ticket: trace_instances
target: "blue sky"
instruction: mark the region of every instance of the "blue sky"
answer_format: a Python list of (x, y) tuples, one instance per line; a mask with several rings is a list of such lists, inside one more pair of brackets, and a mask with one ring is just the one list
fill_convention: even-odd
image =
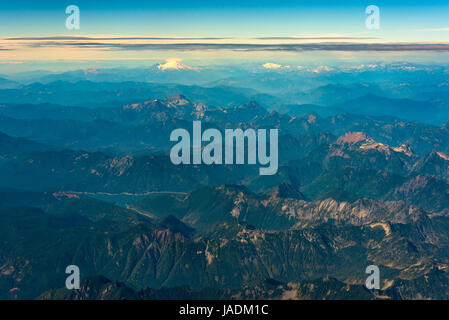
[[(361, 1), (357, 0), (335, 1), (248, 1), (216, 1), (133, 1), (84, 1), (23, 1), (0, 2), (0, 44), (0, 62), (6, 63), (11, 60), (23, 61), (52, 60), (97, 60), (101, 59), (138, 60), (154, 60), (172, 57), (187, 59), (211, 60), (221, 58), (238, 59), (230, 48), (208, 47), (205, 55), (203, 47), (175, 48), (153, 48), (149, 39), (130, 42), (123, 46), (123, 40), (116, 39), (113, 46), (106, 45), (97, 39), (99, 35), (111, 37), (178, 37), (197, 38), (212, 37), (229, 39), (220, 41), (201, 41), (216, 44), (228, 43), (251, 44), (290, 44), (303, 43), (303, 40), (259, 39), (270, 37), (294, 37), (331, 38), (324, 40), (316, 39), (315, 42), (356, 43), (428, 43), (449, 44), (449, 1)], [(81, 30), (66, 30), (65, 25), (65, 8), (70, 4), (78, 5), (81, 13)], [(302, 48), (293, 50), (265, 48), (252, 53), (254, 57), (264, 61), (267, 51), (271, 51), (276, 59), (294, 59), (298, 51), (310, 50)], [(380, 30), (368, 30), (365, 26), (366, 15), (365, 8), (372, 3), (380, 8)], [(80, 41), (79, 45), (67, 45), (67, 41), (32, 41), (23, 39), (29, 37), (52, 37), (57, 36), (85, 36), (87, 41)], [(415, 58), (432, 59), (434, 49), (424, 52), (413, 47), (407, 54)], [(375, 55), (376, 50), (362, 50), (367, 58)], [(360, 51), (352, 47), (341, 47), (340, 52)], [(437, 54), (441, 60), (448, 53), (440, 48)], [(245, 47), (244, 59), (250, 59), (249, 49)], [(64, 55), (58, 54), (57, 48), (64, 48)], [(314, 56), (303, 52), (303, 56)], [(396, 53), (389, 53), (395, 59)], [(328, 60), (330, 54), (323, 54)], [(214, 57), (212, 51), (217, 53)]]
[(330, 33), (365, 34), (364, 21), (366, 16), (364, 10), (367, 5), (376, 4), (381, 10), (381, 29), (375, 33), (387, 39), (401, 41), (406, 39), (416, 41), (429, 37), (433, 40), (448, 40), (448, 32), (430, 32), (425, 35), (421, 31), (418, 35), (413, 30), (445, 28), (449, 28), (449, 1), (381, 1), (371, 2), (355, 0), (338, 1), (231, 1), (214, 0), (208, 1), (110, 1), (23, 1), (0, 2), (0, 31), (3, 36), (38, 36), (68, 33), (64, 26), (65, 14), (64, 10), (67, 5), (74, 4), (80, 7), (82, 18), (82, 29), (71, 33), (88, 34), (143, 34), (147, 35), (188, 36), (252, 37)]

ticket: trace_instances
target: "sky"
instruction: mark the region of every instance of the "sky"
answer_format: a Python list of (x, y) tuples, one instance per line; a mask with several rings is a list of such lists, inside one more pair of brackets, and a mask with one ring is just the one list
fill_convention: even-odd
[[(331, 60), (352, 61), (356, 62), (378, 60), (386, 61), (402, 59), (419, 62), (445, 62), (448, 56), (449, 36), (449, 2), (436, 0), (424, 1), (374, 1), (370, 2), (357, 0), (311, 1), (222, 0), (196, 1), (112, 1), (87, 1), (83, 0), (65, 1), (2, 1), (0, 3), (0, 71), (24, 68), (53, 67), (69, 69), (79, 65), (94, 67), (117, 64), (130, 65), (148, 64), (169, 59), (177, 59), (193, 65), (201, 65), (232, 61), (237, 62), (257, 61), (275, 63), (320, 63)], [(66, 8), (70, 5), (77, 5), (80, 11), (80, 30), (70, 30), (66, 28)], [(368, 16), (365, 10), (368, 5), (376, 5), (380, 11), (379, 29), (367, 29), (365, 22)]]

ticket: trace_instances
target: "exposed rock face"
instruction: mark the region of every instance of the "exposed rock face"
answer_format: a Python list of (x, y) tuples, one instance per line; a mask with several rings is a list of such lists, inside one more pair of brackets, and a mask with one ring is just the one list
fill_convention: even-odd
[(417, 175), (404, 182), (404, 183), (393, 190), (385, 196), (386, 199), (399, 200), (405, 201), (406, 203), (416, 205), (426, 209), (426, 210), (437, 213), (445, 214), (449, 214), (449, 184), (443, 181), (437, 179), (433, 176), (429, 175)]
[[(34, 298), (43, 292), (42, 298), (98, 299), (131, 298), (277, 298), (292, 299), (375, 298), (422, 299), (448, 297), (449, 287), (449, 180), (448, 159), (449, 143), (447, 125), (439, 127), (397, 120), (365, 116), (341, 115), (324, 118), (314, 115), (295, 117), (266, 110), (255, 101), (221, 108), (192, 101), (180, 95), (102, 110), (91, 110), (83, 116), (95, 121), (88, 126), (80, 122), (51, 132), (51, 125), (38, 125), (47, 138), (64, 131), (65, 146), (74, 146), (83, 137), (90, 140), (89, 151), (101, 145), (102, 150), (121, 151), (116, 153), (48, 149), (29, 141), (0, 134), (0, 179), (3, 187), (23, 189), (31, 185), (39, 191), (21, 192), (14, 190), (0, 191), (0, 290), (0, 298)], [(166, 149), (150, 149), (152, 155), (138, 155), (126, 149), (130, 140), (141, 150), (141, 146), (166, 146), (170, 131), (197, 119), (224, 128), (280, 128), (280, 165), (278, 175), (260, 178), (249, 166), (173, 166), (167, 156), (152, 154)], [(106, 193), (168, 191), (173, 193), (139, 200), (128, 205), (129, 210), (66, 190)], [(60, 287), (67, 261), (74, 261), (91, 274), (105, 276), (86, 280), (78, 293), (47, 290)], [(380, 292), (370, 293), (363, 289), (365, 267), (370, 264), (379, 264), (384, 278)], [(19, 126), (19, 120), (0, 117), (1, 126), (33, 136), (33, 120)], [(2, 107), (2, 112), (13, 112), (11, 107)], [(113, 134), (105, 138), (103, 128)]]
[(392, 149), (396, 152), (401, 152), (405, 154), (410, 157), (414, 155), (413, 149), (412, 149), (410, 145), (406, 144), (402, 144), (398, 147), (396, 147)]
[[(9, 251), (15, 243), (7, 242), (2, 249), (10, 262), (0, 267), (2, 279), (14, 284), (12, 292), (7, 294), (9, 298), (35, 297), (45, 291), (31, 285), (39, 274), (53, 265), (52, 275), (42, 286), (46, 288), (58, 286), (60, 267), (69, 251), (63, 250), (62, 256), (36, 250), (36, 246), (51, 246), (57, 241), (83, 255), (78, 258), (81, 269), (126, 283), (128, 287), (139, 288), (151, 287), (155, 289), (185, 285), (197, 291), (210, 287), (224, 288), (229, 295), (242, 297), (263, 297), (265, 285), (256, 284), (267, 278), (282, 279), (283, 283), (291, 282), (297, 284), (277, 291), (278, 297), (316, 297), (316, 291), (310, 289), (310, 277), (316, 279), (327, 276), (338, 278), (338, 282), (326, 280), (313, 286), (330, 288), (331, 296), (338, 297), (348, 289), (358, 291), (347, 283), (362, 284), (364, 279), (359, 278), (367, 263), (375, 263), (387, 269), (384, 287), (394, 288), (396, 282), (409, 293), (402, 297), (434, 297), (431, 292), (422, 291), (423, 286), (408, 281), (427, 275), (436, 263), (443, 271), (449, 265), (443, 253), (449, 244), (448, 233), (441, 227), (449, 224), (448, 218), (443, 215), (432, 216), (427, 212), (399, 201), (382, 202), (369, 199), (359, 199), (351, 203), (332, 199), (306, 201), (293, 198), (256, 194), (239, 185), (201, 188), (187, 196), (152, 198), (152, 202), (145, 201), (146, 209), (156, 216), (166, 210), (178, 216), (151, 221), (132, 212), (86, 198), (68, 199), (43, 204), (52, 214), (28, 208), (18, 209), (0, 209), (0, 240), (4, 242), (5, 237), (15, 239), (22, 244), (16, 251)], [(74, 299), (135, 297), (116, 282), (101, 281), (96, 284), (88, 282)], [(47, 292), (42, 298), (55, 298), (60, 296), (53, 292)], [(199, 226), (194, 235), (190, 235), (192, 226)], [(32, 242), (38, 232), (41, 242)], [(230, 288), (247, 288), (244, 292)], [(394, 297), (395, 291), (385, 296)], [(280, 190), (290, 187), (281, 185)], [(386, 285), (394, 280), (393, 286)], [(162, 207), (159, 201), (165, 201)]]
[(337, 143), (340, 144), (355, 144), (361, 142), (369, 141), (373, 141), (371, 137), (370, 139), (365, 133), (361, 132), (349, 132), (338, 138)]
[(437, 151), (433, 151), (428, 154), (417, 161), (413, 167), (412, 172), (414, 174), (421, 174), (425, 175), (426, 174), (433, 175), (448, 182), (449, 182), (449, 155), (446, 153)]
[(441, 158), (445, 160), (449, 161), (449, 154), (444, 152), (437, 152), (437, 155)]
[(278, 198), (288, 198), (300, 200), (304, 200), (305, 196), (297, 189), (290, 184), (284, 182), (279, 185), (274, 187), (268, 192), (266, 193), (271, 196), (270, 197), (275, 199)]
[(412, 148), (408, 144), (404, 143), (397, 147), (390, 147), (390, 146), (376, 141), (372, 138), (362, 132), (349, 132), (342, 136), (337, 139), (337, 144), (346, 145), (356, 145), (361, 150), (376, 150), (385, 154), (389, 155), (393, 152), (402, 153), (410, 157), (414, 155)]
[[(197, 221), (202, 217), (206, 217), (210, 212), (207, 207), (223, 206), (224, 212), (218, 216), (208, 218), (212, 226), (217, 223), (232, 221), (232, 217), (237, 219), (265, 229), (279, 230), (294, 226), (298, 228), (314, 225), (331, 221), (341, 224), (346, 223), (359, 226), (375, 223), (411, 223), (418, 220), (422, 216), (426, 216), (427, 212), (419, 207), (407, 204), (402, 201), (378, 201), (366, 198), (362, 198), (351, 202), (339, 201), (329, 198), (317, 201), (309, 201), (301, 200), (301, 193), (285, 194), (279, 197), (279, 193), (261, 197), (244, 189), (239, 189), (233, 186), (221, 186), (216, 188), (202, 189), (202, 196), (194, 192), (177, 204), (173, 202), (173, 206), (180, 207), (184, 206), (189, 208), (182, 219), (189, 221)], [(215, 194), (214, 200), (208, 202), (208, 206), (192, 202), (192, 198), (203, 197), (208, 193)], [(158, 213), (156, 208), (151, 207), (151, 203), (142, 204), (139, 208), (143, 210)], [(286, 188), (291, 192), (291, 187), (285, 184), (274, 188), (281, 191)], [(169, 212), (170, 208), (165, 209)]]

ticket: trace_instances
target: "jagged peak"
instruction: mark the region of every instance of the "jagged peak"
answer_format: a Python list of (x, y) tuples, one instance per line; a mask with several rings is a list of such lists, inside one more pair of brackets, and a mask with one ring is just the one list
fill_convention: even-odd
[(415, 176), (404, 182), (401, 186), (396, 189), (403, 192), (405, 191), (410, 192), (416, 192), (416, 190), (421, 189), (422, 189), (427, 186), (430, 182), (431, 181), (436, 179), (432, 176), (427, 174), (419, 174)]
[(303, 200), (305, 199), (305, 196), (298, 190), (295, 187), (288, 183), (284, 182), (280, 183), (282, 184), (277, 185), (270, 189), (271, 190), (267, 193), (269, 194), (273, 197), (278, 198), (290, 198), (294, 199)]
[(191, 102), (187, 97), (181, 94), (177, 94), (165, 98), (164, 101), (170, 105), (183, 105), (190, 104)]
[(420, 162), (426, 162), (431, 160), (435, 160), (439, 161), (442, 160), (446, 161), (449, 160), (449, 154), (445, 152), (434, 150), (433, 150), (424, 157), (422, 158)]
[(252, 100), (244, 104), (237, 107), (236, 106), (237, 111), (239, 109), (252, 110), (259, 111), (265, 113), (267, 112), (265, 108), (264, 108), (259, 104), (256, 101)]
[(321, 200), (332, 199), (338, 202), (347, 202), (352, 203), (356, 201), (361, 198), (361, 197), (355, 194), (349, 192), (345, 190), (336, 188), (338, 189), (333, 189), (327, 192), (318, 199)]
[(344, 145), (358, 146), (362, 150), (375, 150), (389, 154), (393, 152), (402, 153), (410, 157), (414, 155), (414, 151), (412, 149), (408, 144), (404, 143), (397, 147), (392, 147), (387, 144), (375, 141), (375, 140), (363, 132), (349, 132), (337, 138), (337, 144)]
[(393, 147), (393, 150), (396, 152), (401, 152), (407, 155), (407, 156), (411, 156), (415, 154), (413, 150), (409, 144), (404, 143), (397, 147)]
[(441, 158), (447, 161), (449, 161), (449, 154), (444, 152), (437, 151), (436, 154)]
[(123, 106), (123, 110), (124, 109), (141, 110), (149, 108), (152, 108), (156, 106), (163, 106), (162, 102), (158, 99), (153, 99), (151, 100), (147, 100), (140, 103), (128, 104)]
[(374, 142), (374, 140), (363, 132), (348, 132), (338, 138), (337, 140), (337, 144), (356, 144), (362, 142)]
[(194, 229), (190, 227), (186, 224), (171, 214), (168, 214), (170, 215), (164, 217), (159, 220), (159, 225), (162, 227), (167, 228), (171, 231), (175, 233), (179, 233), (186, 237), (188, 237), (192, 234), (194, 233)]

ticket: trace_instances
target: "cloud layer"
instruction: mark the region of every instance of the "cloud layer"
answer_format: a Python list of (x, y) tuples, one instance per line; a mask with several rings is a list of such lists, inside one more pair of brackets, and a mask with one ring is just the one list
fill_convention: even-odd
[(31, 43), (25, 42), (15, 41), (16, 46), (17, 45), (33, 48), (50, 47), (64, 47), (87, 48), (93, 48), (109, 50), (131, 50), (135, 51), (146, 50), (152, 51), (163, 50), (167, 51), (172, 50), (179, 51), (212, 50), (251, 51), (263, 51), (268, 52), (272, 51), (285, 52), (318, 51), (345, 51), (349, 52), (354, 51), (449, 51), (449, 43), (367, 43), (333, 42), (299, 43), (263, 44), (265, 43), (229, 43), (207, 42), (198, 42), (184, 41), (180, 43), (154, 43), (144, 42), (140, 43), (120, 42), (114, 41), (110, 42), (92, 41), (93, 39), (89, 37), (89, 41), (76, 41), (72, 38), (69, 40), (44, 40), (32, 41)]

